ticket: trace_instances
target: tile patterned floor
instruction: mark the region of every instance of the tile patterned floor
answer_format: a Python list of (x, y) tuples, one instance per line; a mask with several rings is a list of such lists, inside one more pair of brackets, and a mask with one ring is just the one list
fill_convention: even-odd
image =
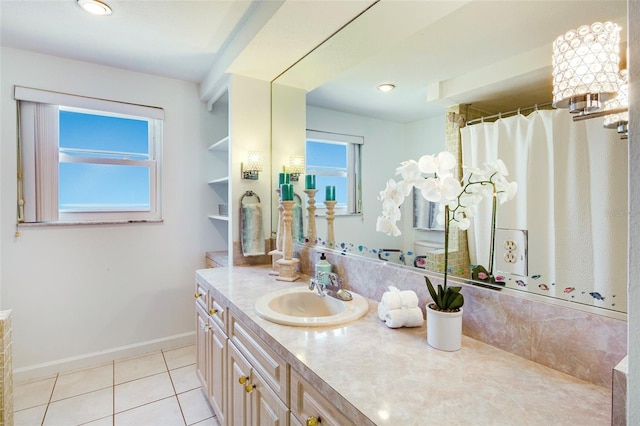
[(192, 426), (220, 426), (202, 390), (195, 372), (195, 345), (169, 350), (165, 350), (133, 358), (111, 362), (79, 371), (55, 375), (51, 377), (19, 384), (14, 387), (14, 426), (64, 426), (68, 425), (107, 426)]

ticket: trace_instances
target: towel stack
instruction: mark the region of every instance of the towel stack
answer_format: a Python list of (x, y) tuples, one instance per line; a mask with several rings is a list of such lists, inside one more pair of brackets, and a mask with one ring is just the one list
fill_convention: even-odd
[(397, 287), (389, 286), (389, 291), (384, 293), (378, 308), (378, 316), (389, 328), (410, 327), (417, 327), (422, 325), (424, 321), (422, 310), (418, 306), (419, 301), (415, 292), (410, 290), (400, 291)]

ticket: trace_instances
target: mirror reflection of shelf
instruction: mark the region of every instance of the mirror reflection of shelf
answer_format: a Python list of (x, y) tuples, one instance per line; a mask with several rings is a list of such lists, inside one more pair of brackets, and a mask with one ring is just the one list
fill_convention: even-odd
[(218, 141), (209, 146), (208, 149), (210, 151), (228, 151), (229, 147), (229, 136), (226, 136)]
[(228, 183), (229, 179), (229, 177), (227, 176), (216, 179), (210, 180), (208, 183), (208, 184), (213, 185), (220, 184), (224, 184)]

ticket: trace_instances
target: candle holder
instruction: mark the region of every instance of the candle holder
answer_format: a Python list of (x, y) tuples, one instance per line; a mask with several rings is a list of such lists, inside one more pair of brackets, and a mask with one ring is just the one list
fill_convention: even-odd
[(337, 201), (324, 201), (326, 208), (327, 232), (328, 232), (327, 243), (329, 247), (334, 247), (335, 245), (334, 227), (335, 211), (335, 206), (337, 203)]
[(269, 273), (269, 275), (279, 275), (279, 266), (277, 263), (277, 261), (283, 258), (282, 248), (283, 248), (282, 242), (283, 232), (283, 214), (284, 208), (282, 203), (281, 194), (281, 190), (279, 187), (274, 189), (274, 191), (277, 195), (279, 203), (278, 210), (278, 223), (276, 235), (276, 248), (268, 253), (272, 258), (272, 269)]
[(291, 229), (292, 215), (292, 209), (295, 201), (281, 201), (281, 205), (283, 206), (283, 231), (284, 236), (282, 240), (283, 247), (282, 248), (283, 258), (276, 261), (279, 273), (275, 280), (284, 281), (294, 281), (300, 278), (297, 268), (300, 259), (293, 258), (293, 241)]
[(308, 227), (307, 234), (308, 244), (312, 245), (316, 243), (317, 235), (315, 217), (315, 213), (316, 209), (315, 204), (315, 196), (318, 191), (317, 189), (304, 189), (304, 191), (307, 195), (308, 199), (308, 205), (307, 209), (308, 213)]

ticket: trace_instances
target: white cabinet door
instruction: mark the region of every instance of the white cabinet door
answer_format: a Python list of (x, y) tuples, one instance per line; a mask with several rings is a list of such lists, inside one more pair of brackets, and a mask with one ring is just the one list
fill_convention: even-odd
[(289, 412), (288, 408), (279, 398), (275, 393), (267, 384), (257, 371), (253, 370), (252, 375), (252, 381), (256, 387), (252, 395), (252, 415), (251, 424), (255, 426), (285, 426), (288, 424)]
[(238, 351), (233, 344), (229, 344), (227, 354), (228, 377), (227, 388), (227, 401), (226, 424), (236, 426), (246, 426), (250, 424), (251, 418), (251, 395), (254, 389), (251, 380), (251, 367), (244, 357)]
[(208, 349), (209, 328), (208, 321), (208, 315), (197, 301), (195, 305), (196, 335), (196, 346), (197, 350), (196, 357), (196, 374), (206, 393), (208, 393), (209, 364), (207, 355)]
[(214, 322), (210, 327), (208, 344), (209, 342), (209, 369), (208, 390), (207, 395), (218, 420), (221, 425), (225, 425), (225, 402), (227, 397), (226, 392), (227, 381), (226, 374), (227, 352), (227, 337)]

